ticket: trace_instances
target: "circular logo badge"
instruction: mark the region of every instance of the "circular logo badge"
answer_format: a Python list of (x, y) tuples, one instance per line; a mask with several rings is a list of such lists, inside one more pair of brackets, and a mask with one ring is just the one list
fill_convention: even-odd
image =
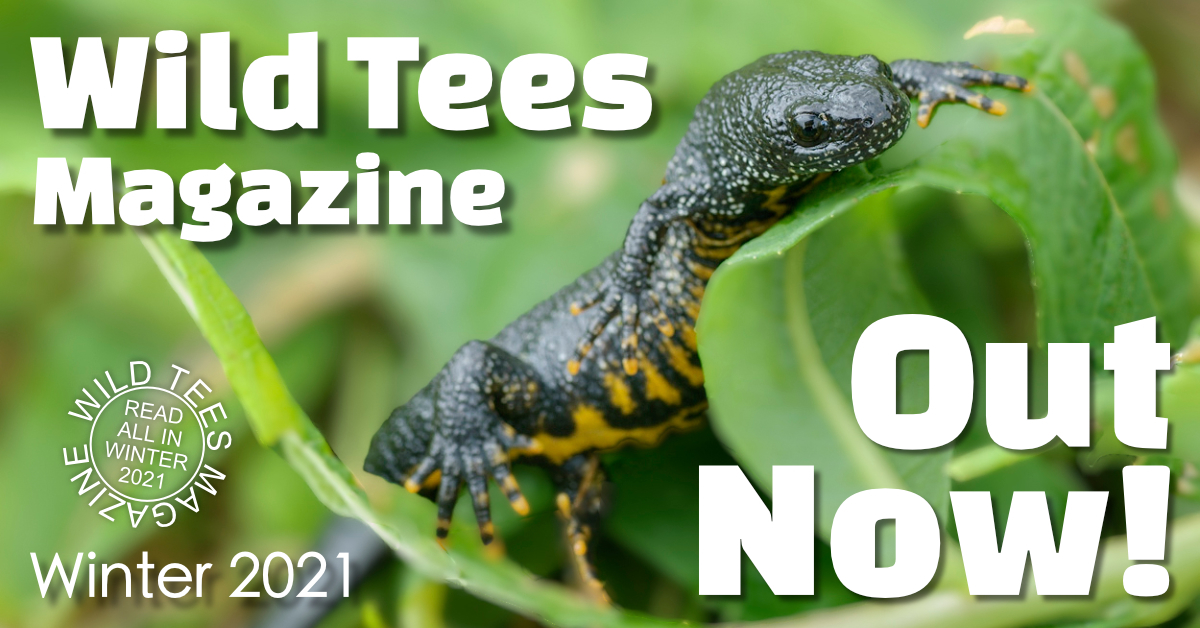
[(221, 401), (209, 398), (213, 388), (185, 368), (172, 364), (170, 369), (160, 371), (156, 379), (148, 362), (136, 360), (129, 362), (128, 379), (107, 370), (81, 388), (67, 416), (90, 424), (75, 443), (62, 449), (63, 463), (77, 494), (101, 517), (112, 522), (122, 513), (128, 515), (130, 525), (136, 529), (148, 513), (157, 527), (170, 527), (176, 520), (179, 507), (199, 514), (202, 500), (197, 491), (214, 497), (225, 474), (212, 467), (205, 454), (230, 448), (234, 438), (226, 423), (228, 416)]
[(204, 423), (194, 408), (175, 392), (152, 386), (141, 386), (125, 390), (109, 399), (99, 412), (93, 422), (90, 438), (93, 465), (99, 477), (111, 492), (135, 502), (155, 502), (170, 498), (189, 486), (203, 466), (206, 434)]

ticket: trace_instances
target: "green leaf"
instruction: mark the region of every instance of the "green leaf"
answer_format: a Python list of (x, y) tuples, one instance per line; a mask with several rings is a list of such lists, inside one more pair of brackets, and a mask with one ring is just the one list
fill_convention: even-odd
[(1080, 137), (1084, 139), (1131, 233), (1136, 255), (1145, 270), (1157, 308), (1161, 339), (1178, 346), (1185, 338), (1197, 300), (1190, 282), (1184, 247), (1188, 227), (1172, 190), (1178, 159), (1157, 113), (1155, 73), (1144, 51), (1124, 28), (1088, 9), (1078, 7), (1067, 10), (1041, 10), (1031, 12), (1045, 27), (1053, 30), (1053, 36), (1040, 37), (1030, 42), (1026, 50), (1013, 54), (1013, 69), (1036, 77), (1037, 84), (1067, 117)]
[[(1194, 500), (1200, 499), (1200, 492), (1195, 484), (1197, 480), (1196, 468), (1200, 465), (1200, 320), (1194, 325), (1189, 342), (1178, 355), (1172, 372), (1160, 377), (1159, 405), (1160, 415), (1169, 419), (1168, 448), (1164, 453), (1190, 463), (1176, 480), (1175, 493)], [(1118, 443), (1111, 448), (1117, 454), (1129, 454), (1128, 449)], [(1108, 414), (1107, 426), (1112, 431), (1111, 409)], [(1143, 455), (1150, 452), (1139, 450), (1131, 453)]]
[[(772, 464), (814, 464), (818, 471), (818, 529), (825, 539), (836, 507), (853, 492), (875, 487), (902, 487), (917, 492), (941, 511), (946, 503), (948, 451), (894, 452), (869, 442), (858, 427), (849, 402), (850, 359), (859, 336), (868, 324), (890, 314), (927, 312), (929, 307), (909, 276), (907, 261), (898, 249), (884, 190), (921, 186), (987, 197), (1012, 218), (1027, 238), (1040, 342), (1091, 342), (1095, 349), (1112, 338), (1112, 326), (1156, 315), (1167, 338), (1181, 339), (1189, 286), (1179, 234), (1167, 234), (1180, 219), (1170, 200), (1163, 205), (1161, 184), (1172, 176), (1174, 163), (1153, 110), (1151, 74), (1145, 60), (1127, 36), (1089, 9), (1073, 5), (1030, 8), (1027, 18), (1040, 34), (1006, 51), (998, 69), (1030, 76), (1039, 89), (1029, 96), (995, 89), (991, 95), (1009, 104), (1009, 114), (997, 119), (964, 107), (941, 106), (929, 130), (914, 129), (879, 159), (837, 174), (789, 216), (722, 265), (709, 285), (698, 329), (715, 431), (759, 486), (769, 488)], [(921, 411), (927, 386), (922, 365), (901, 363), (901, 400)], [(1072, 83), (1061, 64), (1072, 54), (1089, 66), (1089, 87), (1111, 86), (1118, 100), (1097, 104), (1085, 87)], [(1118, 137), (1141, 137), (1136, 160)]]
[[(848, 397), (849, 364), (858, 335), (873, 321), (899, 312), (924, 312), (926, 308), (906, 274), (895, 265), (897, 250), (887, 238), (890, 227), (883, 198), (875, 198), (770, 263), (749, 264), (734, 280), (716, 278), (710, 286), (701, 323), (701, 345), (716, 431), (749, 474), (768, 487), (772, 464), (813, 464), (817, 468), (819, 529), (825, 539), (838, 504), (853, 492), (875, 487), (912, 488), (932, 503), (945, 505), (949, 484), (940, 467), (948, 460), (948, 451), (932, 453), (889, 452), (871, 442), (857, 425)], [(905, 361), (903, 404), (921, 408), (927, 388), (921, 364)], [(726, 302), (743, 304), (737, 309), (719, 307)], [(771, 393), (755, 401), (750, 399), (765, 390)], [(749, 403), (745, 413), (732, 409)]]

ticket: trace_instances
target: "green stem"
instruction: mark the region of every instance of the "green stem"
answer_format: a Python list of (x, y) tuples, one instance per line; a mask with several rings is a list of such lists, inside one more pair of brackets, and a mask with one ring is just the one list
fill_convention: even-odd
[(399, 604), (399, 626), (417, 626), (429, 628), (445, 628), (444, 612), (447, 589), (445, 584), (429, 579), (414, 571), (409, 570), (404, 574)]
[(996, 471), (1013, 465), (1035, 456), (1036, 454), (1025, 452), (1014, 452), (989, 443), (952, 459), (947, 466), (947, 472), (953, 481), (964, 482), (984, 476)]

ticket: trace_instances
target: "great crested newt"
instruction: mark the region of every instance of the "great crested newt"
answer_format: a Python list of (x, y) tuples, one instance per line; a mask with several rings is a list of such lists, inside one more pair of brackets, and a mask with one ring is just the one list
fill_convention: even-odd
[(917, 100), (917, 125), (926, 126), (939, 102), (961, 102), (993, 114), (1003, 114), (1005, 106), (967, 88), (980, 85), (1028, 91), (1031, 86), (1020, 77), (990, 72), (962, 62), (941, 63), (907, 59), (886, 63), (871, 55), (844, 56), (806, 50), (765, 56), (719, 80), (696, 107), (692, 122), (667, 166), (662, 184), (638, 207), (621, 249), (487, 340), (472, 340), (461, 347), (432, 381), (405, 404), (395, 409), (372, 440), (365, 470), (434, 498), (438, 506), (437, 537), (445, 539), (461, 484), (467, 484), (484, 544), (494, 539), (487, 486), (489, 475), (499, 486), (516, 512), (525, 515), (529, 509), (509, 466), (515, 459), (547, 467), (559, 492), (556, 501), (579, 576), (603, 597), (588, 555), (588, 541), (601, 509), (602, 470), (596, 453), (630, 444), (656, 445), (667, 433), (699, 426), (706, 409), (703, 369), (697, 351), (695, 325), (708, 280), (720, 263), (791, 211), (799, 198), (830, 173), (874, 158), (902, 137), (910, 120), (910, 97)]

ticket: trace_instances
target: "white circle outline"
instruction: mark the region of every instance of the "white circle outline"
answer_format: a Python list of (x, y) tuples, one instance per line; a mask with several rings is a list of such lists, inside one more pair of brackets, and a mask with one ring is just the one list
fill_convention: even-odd
[[(121, 391), (110, 398), (101, 408), (93, 421), (89, 436), (88, 450), (91, 455), (92, 465), (96, 472), (98, 478), (102, 481), (109, 491), (130, 501), (136, 501), (140, 503), (154, 503), (166, 501), (191, 486), (203, 464), (206, 446), (205, 429), (203, 423), (195, 409), (187, 400), (170, 390), (154, 386), (140, 386)], [(106, 408), (120, 397), (139, 390), (154, 390), (167, 393), (179, 399), (192, 413), (198, 424), (201, 435), (201, 455), (191, 478), (173, 493), (157, 499), (141, 499), (133, 498), (113, 488), (99, 469), (93, 446), (94, 432), (99, 420)]]

